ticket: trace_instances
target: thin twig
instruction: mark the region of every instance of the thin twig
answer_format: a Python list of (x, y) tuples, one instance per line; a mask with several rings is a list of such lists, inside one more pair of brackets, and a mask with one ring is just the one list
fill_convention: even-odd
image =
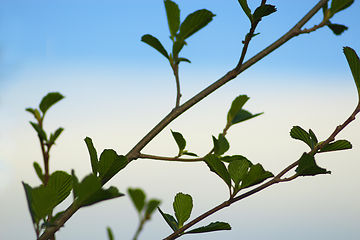
[(155, 156), (156, 155), (142, 154), (140, 153), (138, 157), (138, 158), (149, 159), (155, 160), (170, 161), (187, 162), (199, 162), (204, 160), (204, 158), (185, 158), (171, 157)]

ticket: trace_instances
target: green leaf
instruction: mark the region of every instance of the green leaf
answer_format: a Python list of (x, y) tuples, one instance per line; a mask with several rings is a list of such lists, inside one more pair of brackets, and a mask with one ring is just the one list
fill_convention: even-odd
[(38, 224), (39, 224), (40, 220), (44, 218), (48, 215), (51, 214), (52, 211), (56, 205), (57, 201), (57, 195), (55, 191), (51, 188), (48, 188), (44, 186), (42, 186), (35, 188), (29, 187), (31, 186), (27, 184), (23, 182), (22, 182), (25, 190), (29, 209), (30, 212), (32, 217), (33, 223)]
[(206, 226), (200, 227), (189, 231), (184, 233), (184, 234), (193, 233), (202, 233), (215, 231), (226, 230), (231, 230), (231, 226), (227, 223), (223, 222), (216, 221), (218, 222), (213, 222)]
[(256, 9), (253, 14), (253, 21), (255, 21), (265, 16), (267, 16), (277, 11), (274, 5), (271, 5), (266, 4), (262, 5), (257, 8)]
[(47, 137), (45, 131), (37, 124), (33, 122), (30, 122), (30, 123), (36, 131), (37, 132), (39, 137), (41, 141), (47, 141)]
[(65, 97), (58, 92), (50, 92), (52, 93), (48, 93), (42, 100), (39, 106), (40, 110), (43, 112), (43, 116), (47, 110), (54, 104), (64, 98)]
[(231, 178), (234, 182), (236, 187), (239, 185), (240, 181), (242, 181), (245, 176), (248, 172), (248, 170), (250, 166), (250, 162), (246, 159), (241, 159), (243, 160), (237, 160), (231, 161), (228, 167), (228, 170)]
[(174, 211), (178, 222), (178, 226), (180, 229), (183, 225), (185, 221), (187, 221), (190, 216), (193, 207), (193, 203), (192, 198), (189, 194), (184, 194), (180, 192), (175, 197), (173, 204)]
[(313, 149), (318, 143), (317, 137), (316, 136), (314, 132), (310, 129), (309, 128), (309, 133), (311, 144), (311, 149)]
[(98, 165), (99, 178), (100, 176), (102, 183), (103, 184), (105, 183), (127, 165), (128, 162), (126, 157), (121, 155), (117, 155), (115, 151), (111, 149), (106, 149), (101, 153), (100, 158)]
[(55, 143), (56, 139), (57, 139), (64, 129), (60, 127), (60, 128), (57, 129), (54, 133), (55, 134), (50, 134), (50, 138), (48, 144), (51, 145)]
[(98, 159), (97, 152), (94, 146), (91, 138), (87, 137), (84, 140), (87, 146), (89, 152), (91, 165), (92, 167), (93, 175), (96, 176), (97, 176), (98, 170)]
[(232, 103), (230, 110), (228, 111), (227, 118), (227, 123), (230, 124), (231, 124), (233, 120), (238, 113), (242, 108), (244, 105), (249, 99), (250, 98), (245, 95), (241, 95), (237, 97), (236, 97), (234, 101)]
[(182, 58), (178, 58), (176, 63), (183, 62), (181, 61), (190, 63), (192, 62), (188, 59), (184, 58), (180, 57)]
[(148, 220), (151, 218), (151, 215), (158, 206), (160, 205), (161, 201), (160, 201), (156, 199), (151, 199), (147, 204), (146, 210), (145, 213), (145, 219)]
[[(102, 201), (120, 197), (125, 196), (122, 192), (121, 194), (116, 187), (115, 187), (112, 186), (107, 189), (103, 189), (103, 188), (100, 189), (95, 192), (84, 201), (82, 202), (82, 206), (88, 206)], [(92, 175), (91, 175), (91, 176), (95, 177)]]
[(164, 56), (168, 59), (169, 59), (168, 53), (167, 52), (161, 43), (158, 39), (149, 34), (147, 34), (142, 36), (141, 41), (146, 43), (157, 50), (158, 51)]
[(171, 38), (173, 41), (175, 37), (177, 32), (178, 32), (180, 24), (180, 10), (177, 4), (176, 3), (169, 0), (165, 0), (164, 3), (166, 11), (169, 28), (171, 36)]
[(63, 171), (54, 171), (56, 172), (52, 173), (47, 184), (47, 187), (54, 189), (57, 194), (57, 205), (59, 204), (68, 197), (71, 191), (72, 187), (72, 176), (67, 173)]
[(340, 35), (346, 30), (348, 30), (348, 27), (344, 25), (336, 24), (329, 23), (331, 22), (329, 21), (330, 22), (326, 24), (332, 31), (335, 35)]
[(114, 240), (113, 234), (111, 228), (109, 227), (107, 227), (108, 239), (110, 240)]
[(74, 197), (76, 198), (77, 202), (80, 206), (88, 206), (96, 203), (102, 201), (123, 196), (125, 195), (118, 192), (117, 188), (111, 187), (106, 190), (101, 188), (102, 184), (98, 178), (92, 174), (89, 175), (84, 178), (80, 184), (75, 175), (74, 171), (72, 171), (73, 179), (73, 183)]
[(231, 125), (245, 121), (253, 118), (263, 114), (265, 112), (254, 114), (254, 115), (247, 111), (243, 109), (241, 109), (235, 116), (231, 122)]
[(26, 112), (27, 111), (33, 114), (34, 116), (38, 121), (39, 122), (41, 121), (41, 117), (39, 112), (38, 109), (26, 108)]
[(331, 17), (332, 16), (336, 13), (347, 8), (354, 3), (354, 0), (332, 0), (330, 10)]
[(44, 175), (42, 169), (38, 163), (36, 162), (34, 162), (33, 165), (37, 175), (43, 184), (44, 184)]
[(178, 146), (179, 150), (179, 154), (180, 156), (183, 152), (186, 146), (186, 141), (181, 133), (177, 132), (174, 132), (171, 130), (173, 136)]
[(186, 46), (186, 42), (182, 40), (176, 40), (178, 41), (174, 42), (172, 49), (173, 56), (176, 60), (177, 59), (178, 62), (180, 62), (179, 58), (178, 57), (179, 52), (181, 51), (184, 46), (185, 44)]
[(261, 164), (257, 164), (251, 166), (249, 171), (243, 178), (241, 186), (242, 189), (245, 188), (258, 184), (269, 178), (274, 176), (271, 172), (267, 171), (264, 170)]
[(345, 140), (338, 140), (336, 141), (328, 144), (321, 148), (319, 152), (323, 152), (336, 151), (341, 150), (350, 149), (352, 148), (352, 144), (349, 141)]
[(178, 230), (179, 229), (179, 225), (178, 223), (172, 215), (166, 213), (162, 213), (164, 212), (159, 208), (161, 207), (157, 207), (158, 210), (164, 219), (174, 232)]
[(350, 68), (357, 87), (358, 92), (359, 96), (359, 101), (360, 99), (360, 60), (358, 56), (354, 50), (352, 48), (348, 47), (344, 47), (343, 50), (344, 53), (348, 62), (348, 64)]
[(145, 199), (146, 197), (144, 192), (140, 189), (134, 189), (128, 188), (128, 192), (130, 196), (132, 201), (136, 208), (139, 214), (141, 212), (145, 204)]
[(320, 174), (330, 174), (331, 172), (319, 167), (316, 163), (313, 155), (310, 155), (306, 153), (303, 153), (303, 154), (299, 160), (299, 163), (297, 168), (296, 171), (299, 176), (314, 176)]
[(205, 26), (210, 22), (211, 22), (214, 16), (217, 16), (212, 13), (212, 12), (205, 9), (201, 9), (189, 14), (181, 24), (180, 29), (180, 31), (177, 37), (177, 41), (183, 41)]
[(186, 149), (185, 152), (184, 150), (182, 154), (185, 155), (198, 157), (198, 155), (194, 153), (190, 152), (189, 153)]
[(250, 8), (248, 7), (247, 0), (238, 0), (239, 3), (245, 13), (248, 17), (250, 21), (251, 23), (252, 21), (252, 17), (253, 19)]
[(292, 138), (300, 140), (304, 142), (312, 149), (312, 144), (311, 139), (309, 133), (308, 133), (303, 129), (299, 126), (295, 126), (291, 129), (290, 134), (290, 135)]
[(210, 170), (214, 172), (223, 179), (230, 189), (231, 185), (231, 180), (230, 175), (225, 166), (223, 162), (221, 162), (219, 158), (215, 155), (211, 154), (209, 154), (205, 156), (204, 160), (210, 169)]
[(253, 164), (245, 157), (241, 155), (234, 155), (232, 156), (224, 156), (220, 158), (221, 161), (229, 163), (236, 160), (247, 160), (250, 164), (251, 165)]
[(219, 136), (217, 140), (214, 136), (212, 136), (214, 145), (214, 153), (218, 156), (220, 156), (224, 154), (228, 150), (230, 146), (227, 140), (224, 136), (223, 134), (219, 134)]

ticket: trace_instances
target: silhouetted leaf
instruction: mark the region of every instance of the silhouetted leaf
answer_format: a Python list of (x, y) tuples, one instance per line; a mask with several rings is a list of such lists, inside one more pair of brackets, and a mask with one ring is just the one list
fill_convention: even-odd
[(175, 196), (173, 204), (174, 211), (178, 222), (178, 226), (180, 229), (183, 225), (185, 221), (187, 221), (190, 216), (193, 206), (192, 197), (188, 194), (184, 194), (180, 192)]
[(52, 93), (48, 93), (42, 100), (39, 106), (40, 110), (43, 112), (43, 116), (47, 110), (54, 104), (64, 98), (65, 97), (58, 92), (50, 92)]
[(114, 240), (113, 234), (111, 228), (109, 227), (107, 227), (108, 239), (110, 240)]
[(292, 138), (300, 140), (304, 142), (312, 149), (312, 144), (309, 133), (308, 133), (303, 129), (299, 126), (295, 126), (291, 129), (290, 134), (290, 135)]
[(220, 158), (221, 161), (229, 163), (236, 160), (247, 160), (250, 164), (251, 165), (253, 164), (245, 157), (241, 155), (233, 155), (231, 156), (224, 156)]
[(330, 23), (330, 20), (328, 24), (326, 24), (332, 31), (335, 35), (341, 35), (344, 31), (348, 29), (348, 27), (343, 25), (338, 24), (334, 24)]
[(297, 168), (296, 171), (299, 176), (314, 176), (320, 174), (325, 174), (329, 173), (330, 174), (331, 172), (319, 167), (316, 163), (313, 155), (310, 155), (306, 153), (303, 153), (303, 154), (299, 160), (299, 163)]
[(128, 192), (130, 196), (132, 201), (136, 208), (139, 214), (141, 212), (145, 204), (145, 199), (146, 197), (144, 192), (140, 189), (134, 189), (128, 188)]
[(248, 0), (239, 0), (237, 1), (241, 4), (240, 5), (245, 13), (248, 17), (250, 21), (251, 23), (252, 21), (252, 16), (251, 11), (248, 6), (247, 1)]
[(212, 12), (205, 9), (201, 9), (189, 14), (181, 24), (180, 29), (180, 31), (177, 37), (177, 41), (183, 41), (205, 26), (210, 22), (211, 22), (214, 16), (217, 16), (212, 13)]
[(30, 122), (30, 123), (36, 131), (37, 132), (39, 137), (41, 140), (42, 141), (47, 141), (47, 137), (45, 131), (37, 124), (33, 122)]
[(87, 146), (89, 152), (91, 165), (92, 167), (93, 175), (96, 176), (97, 176), (98, 170), (98, 159), (97, 152), (94, 146), (91, 138), (87, 137), (84, 140)]
[(350, 142), (346, 140), (338, 140), (336, 141), (328, 144), (321, 148), (319, 152), (325, 152), (334, 151), (350, 149), (352, 148), (352, 146)]
[(180, 10), (178, 6), (175, 2), (169, 0), (165, 0), (164, 3), (166, 11), (169, 29), (170, 31), (172, 41), (176, 35), (177, 31), (179, 30), (180, 22)]
[(338, 12), (347, 8), (354, 3), (354, 0), (333, 0), (331, 1), (330, 12), (331, 16)]
[(245, 121), (253, 118), (263, 114), (263, 111), (262, 113), (252, 114), (249, 112), (243, 109), (242, 109), (239, 111), (238, 112), (233, 119), (231, 123), (231, 125)]
[(64, 129), (60, 127), (60, 128), (57, 129), (54, 133), (55, 134), (50, 134), (50, 136), (49, 140), (48, 145), (50, 145), (54, 144), (56, 140), (62, 132)]
[(149, 34), (147, 34), (142, 36), (141, 41), (145, 42), (146, 43), (157, 50), (158, 51), (164, 56), (168, 59), (169, 59), (168, 53), (167, 52), (161, 43), (158, 39)]
[(257, 8), (256, 9), (253, 14), (253, 21), (255, 21), (265, 16), (267, 16), (277, 11), (274, 5), (271, 5), (266, 4), (262, 5)]
[(189, 231), (184, 233), (184, 234), (193, 233), (202, 233), (215, 231), (226, 230), (231, 230), (231, 226), (227, 223), (223, 222), (220, 222), (216, 221), (218, 222), (213, 222), (206, 226), (200, 227)]

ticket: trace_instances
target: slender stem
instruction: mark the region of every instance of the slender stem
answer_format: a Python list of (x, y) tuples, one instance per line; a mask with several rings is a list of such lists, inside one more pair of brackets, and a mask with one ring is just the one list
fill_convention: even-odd
[(155, 160), (170, 161), (187, 162), (199, 162), (204, 160), (204, 158), (185, 158), (171, 157), (155, 156), (156, 155), (142, 154), (140, 153), (138, 157), (138, 158), (149, 159)]
[(181, 94), (180, 89), (179, 71), (179, 64), (173, 64), (173, 72), (175, 77), (176, 83), (177, 92), (176, 99), (176, 103), (175, 108), (179, 107), (180, 103)]

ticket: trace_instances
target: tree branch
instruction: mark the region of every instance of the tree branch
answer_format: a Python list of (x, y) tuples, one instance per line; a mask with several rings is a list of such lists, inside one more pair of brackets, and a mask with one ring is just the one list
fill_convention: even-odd
[(170, 161), (187, 162), (199, 162), (204, 160), (204, 158), (187, 158), (169, 157), (157, 156), (153, 155), (143, 154), (140, 153), (138, 157), (138, 158), (151, 159), (155, 160)]

